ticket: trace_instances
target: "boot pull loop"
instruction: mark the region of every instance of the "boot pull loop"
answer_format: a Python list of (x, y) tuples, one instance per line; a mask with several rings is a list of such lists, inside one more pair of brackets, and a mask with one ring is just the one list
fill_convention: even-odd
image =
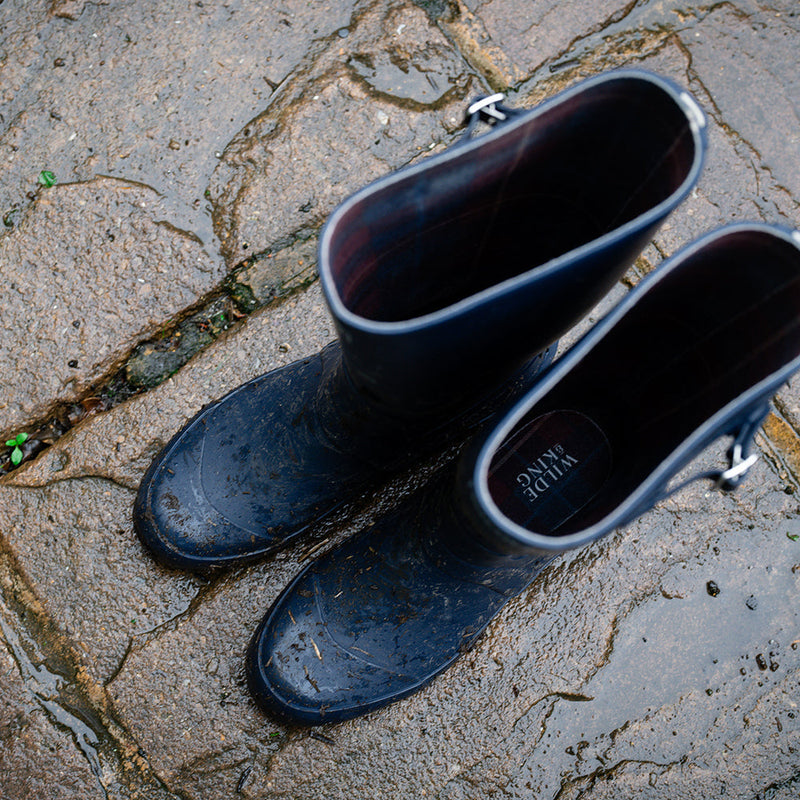
[(717, 488), (725, 491), (729, 491), (737, 487), (745, 475), (757, 460), (759, 456), (749, 452), (755, 436), (770, 412), (770, 406), (768, 402), (762, 406), (757, 406), (750, 414), (739, 430), (728, 452), (729, 464), (728, 469), (718, 472), (715, 483)]
[(722, 470), (713, 470), (699, 473), (683, 481), (676, 486), (662, 492), (658, 502), (667, 499), (688, 485), (698, 480), (712, 480), (716, 489), (724, 491), (731, 491), (738, 487), (745, 475), (758, 459), (758, 454), (750, 454), (749, 451), (755, 436), (769, 412), (769, 405), (764, 405), (756, 408), (742, 425), (727, 453), (729, 463), (727, 468)]
[(501, 93), (476, 98), (468, 108), (465, 115), (466, 129), (461, 140), (466, 141), (470, 140), (479, 122), (484, 122), (492, 126), (505, 122), (518, 115), (520, 111), (501, 105), (506, 96)]
[(720, 490), (729, 491), (736, 488), (748, 471), (755, 463), (758, 459), (758, 454), (751, 454), (745, 458), (743, 455), (743, 445), (736, 441), (729, 452), (729, 466), (727, 470), (709, 473), (709, 477), (713, 479), (716, 474), (715, 486)]

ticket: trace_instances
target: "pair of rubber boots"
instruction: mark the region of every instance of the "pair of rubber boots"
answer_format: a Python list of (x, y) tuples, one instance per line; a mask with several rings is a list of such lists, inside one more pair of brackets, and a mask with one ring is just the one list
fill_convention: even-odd
[[(471, 106), (467, 134), (456, 146), (357, 192), (334, 212), (321, 236), (318, 270), (340, 339), (317, 355), (252, 380), (200, 412), (165, 448), (143, 480), (134, 510), (137, 532), (159, 561), (194, 570), (249, 560), (283, 547), (332, 510), (380, 483), (390, 474), (471, 435), (473, 442), (430, 481), (369, 527), (308, 565), (278, 599), (258, 628), (246, 658), (250, 689), (261, 706), (293, 721), (310, 724), (348, 719), (409, 695), (441, 672), (475, 641), (495, 614), (560, 553), (590, 542), (637, 517), (666, 495), (671, 477), (719, 436), (733, 436), (727, 467), (704, 475), (726, 489), (735, 486), (755, 458), (747, 452), (776, 389), (800, 366), (800, 234), (756, 224), (732, 226), (708, 235), (659, 267), (555, 364), (549, 366), (557, 341), (612, 288), (699, 177), (705, 149), (705, 118), (693, 98), (664, 78), (638, 71), (617, 71), (586, 81), (524, 114), (502, 106), (494, 95)], [(483, 136), (472, 136), (480, 119), (493, 125)]]

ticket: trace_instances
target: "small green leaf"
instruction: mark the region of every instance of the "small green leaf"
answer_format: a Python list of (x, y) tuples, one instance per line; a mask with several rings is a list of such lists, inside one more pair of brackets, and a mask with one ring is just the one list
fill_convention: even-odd
[(17, 442), (16, 443), (16, 438), (9, 440), (6, 441), (6, 446), (11, 447), (12, 447), (16, 446)]
[(22, 460), (23, 456), (22, 450), (18, 447), (15, 447), (11, 455), (11, 461), (14, 466), (19, 465)]
[(56, 184), (57, 180), (53, 172), (48, 170), (44, 170), (39, 173), (38, 179), (38, 183), (46, 187), (51, 187)]
[(787, 533), (787, 538), (788, 538), (792, 541), (796, 542), (800, 538), (800, 534), (793, 534)]
[(16, 436), (16, 444), (19, 445), (23, 444), (29, 437), (29, 434), (25, 432), (22, 432)]

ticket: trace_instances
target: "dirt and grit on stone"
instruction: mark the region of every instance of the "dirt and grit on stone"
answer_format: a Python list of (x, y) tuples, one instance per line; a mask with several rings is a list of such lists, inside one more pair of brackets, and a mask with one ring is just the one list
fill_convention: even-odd
[[(419, 693), (363, 718), (313, 729), (293, 727), (259, 710), (247, 692), (243, 656), (268, 606), (310, 559), (359, 530), (424, 484), (442, 461), (434, 458), (349, 504), (285, 550), (248, 566), (197, 574), (163, 568), (141, 546), (130, 518), (136, 490), (151, 460), (187, 420), (240, 383), (314, 353), (336, 337), (314, 269), (319, 230), (336, 204), (367, 183), (459, 141), (466, 105), (477, 95), (503, 90), (509, 104), (527, 108), (584, 78), (626, 65), (666, 75), (697, 97), (708, 117), (709, 154), (701, 180), (613, 291), (560, 345), (564, 351), (662, 260), (709, 229), (748, 219), (800, 228), (800, 82), (797, 71), (800, 11), (795, 0), (664, 1), (360, 0), (257, 4), (236, 0), (162, 3), (0, 0), (0, 573), (0, 800), (168, 800), (408, 798), (598, 800), (602, 798), (788, 800), (800, 791), (800, 379), (781, 389), (755, 445), (760, 458), (736, 493), (693, 483), (625, 528), (586, 548), (560, 557), (498, 615), (474, 648)], [(45, 428), (81, 402), (85, 409), (13, 464), (6, 440)], [(181, 337), (197, 343), (156, 378), (134, 378)], [(687, 468), (687, 475), (724, 464), (725, 441)]]
[(84, 183), (64, 184), (43, 190), (10, 233), (0, 239), (0, 275), (4, 288), (0, 358), (0, 433), (3, 439), (41, 420), (57, 404), (83, 397), (95, 383), (119, 366), (138, 339), (155, 334), (164, 322), (216, 287), (225, 274), (218, 261), (209, 257), (197, 239), (158, 219), (159, 197), (151, 188), (116, 179), (96, 178)]

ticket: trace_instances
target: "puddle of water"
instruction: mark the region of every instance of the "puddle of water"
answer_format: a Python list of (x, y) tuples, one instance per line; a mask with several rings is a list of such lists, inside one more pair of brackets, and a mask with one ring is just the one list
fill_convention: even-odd
[(80, 717), (75, 709), (71, 709), (61, 695), (68, 682), (64, 676), (50, 671), (43, 661), (37, 665), (28, 654), (37, 650), (35, 643), (27, 640), (23, 642), (23, 636), (17, 632), (9, 620), (11, 613), (0, 601), (0, 630), (20, 671), (21, 676), (33, 702), (40, 706), (57, 725), (68, 730), (87, 761), (101, 788), (105, 794), (101, 779), (103, 773), (99, 753), (100, 739), (97, 733)]
[(349, 58), (347, 64), (352, 74), (380, 96), (405, 107), (416, 109), (436, 106), (447, 101), (449, 95), (464, 79), (454, 60), (447, 60), (433, 57), (432, 63), (428, 63), (423, 67), (393, 51), (383, 51), (372, 54), (356, 54)]

